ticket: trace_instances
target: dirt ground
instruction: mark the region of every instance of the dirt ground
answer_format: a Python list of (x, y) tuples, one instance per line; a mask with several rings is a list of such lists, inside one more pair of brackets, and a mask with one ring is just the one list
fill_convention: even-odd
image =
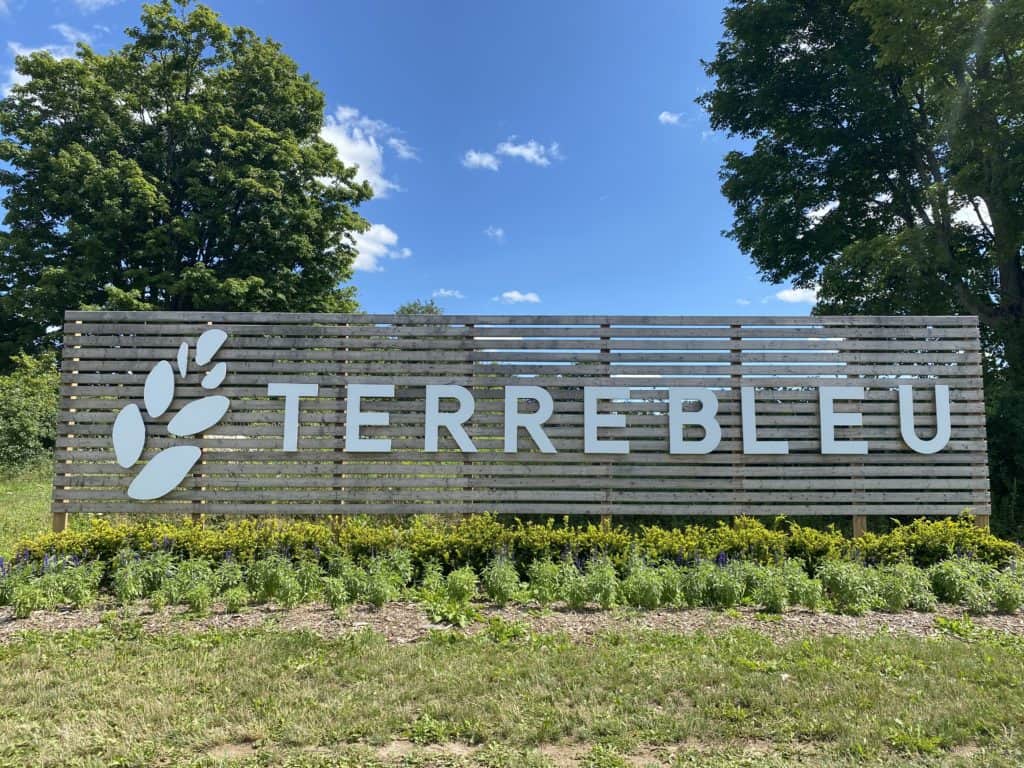
[[(487, 618), (496, 617), (524, 624), (531, 632), (562, 632), (580, 643), (602, 632), (650, 629), (686, 634), (699, 632), (714, 634), (738, 627), (754, 630), (780, 642), (799, 637), (835, 635), (864, 636), (882, 632), (928, 637), (940, 633), (935, 617), (959, 618), (963, 612), (945, 605), (935, 613), (871, 613), (857, 617), (792, 609), (779, 616), (766, 616), (749, 607), (725, 612), (702, 609), (639, 611), (623, 610), (544, 611), (515, 606), (501, 608), (481, 607), (482, 619), (463, 630), (470, 634), (485, 630)], [(319, 603), (288, 609), (258, 605), (233, 615), (216, 607), (210, 615), (196, 619), (179, 606), (153, 612), (143, 605), (116, 610), (119, 617), (139, 620), (145, 632), (202, 631), (208, 629), (241, 629), (262, 627), (284, 631), (307, 630), (328, 638), (366, 629), (379, 633), (395, 644), (417, 642), (433, 631), (453, 631), (451, 627), (431, 623), (420, 604), (396, 602), (379, 609), (354, 605), (339, 614)], [(57, 631), (98, 627), (110, 609), (39, 611), (26, 619), (14, 620), (10, 608), (0, 608), (0, 643), (9, 642), (23, 631)], [(1024, 614), (971, 617), (974, 626), (1024, 636)]]

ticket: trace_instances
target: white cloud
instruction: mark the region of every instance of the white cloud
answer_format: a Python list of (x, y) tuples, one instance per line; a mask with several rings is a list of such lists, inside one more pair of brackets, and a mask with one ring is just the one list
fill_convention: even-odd
[(678, 125), (682, 117), (682, 113), (677, 113), (666, 111), (662, 111), (658, 116), (658, 121), (663, 125)]
[(491, 300), (507, 304), (528, 303), (536, 304), (541, 302), (539, 295), (535, 292), (528, 292), (524, 293), (517, 290), (506, 291), (495, 297)]
[(502, 227), (496, 227), (492, 225), (487, 227), (484, 231), (484, 234), (488, 237), (499, 242), (504, 240), (505, 232)]
[(342, 105), (337, 108), (333, 115), (326, 115), (321, 137), (336, 147), (339, 157), (345, 164), (358, 166), (357, 180), (368, 181), (377, 197), (386, 197), (390, 191), (401, 189), (398, 185), (386, 178), (384, 174), (384, 147), (389, 147), (401, 159), (416, 159), (415, 149), (402, 139), (392, 136), (396, 129), (382, 121), (373, 119), (361, 114), (358, 109)]
[[(62, 59), (71, 57), (75, 55), (75, 49), (73, 45), (50, 45), (38, 47), (28, 47), (16, 42), (8, 42), (8, 48), (13, 57), (26, 56), (39, 51), (48, 51), (55, 59)], [(27, 82), (29, 78), (17, 72), (13, 63), (7, 70), (0, 88), (0, 96), (7, 97), (14, 85), (21, 85)]]
[(778, 291), (775, 295), (775, 298), (786, 303), (807, 303), (812, 304), (816, 303), (819, 289), (816, 287), (812, 288), (789, 288)]
[(462, 160), (462, 165), (471, 169), (485, 169), (493, 171), (497, 171), (500, 166), (500, 161), (493, 154), (470, 149), (465, 154)]
[(412, 250), (404, 247), (397, 249), (398, 236), (395, 232), (385, 225), (373, 223), (367, 232), (354, 235), (354, 243), (358, 254), (353, 265), (354, 270), (374, 272), (382, 271), (383, 267), (380, 262), (386, 259), (405, 259), (412, 256)]
[(51, 28), (59, 33), (68, 43), (73, 45), (78, 42), (82, 42), (88, 44), (92, 43), (92, 36), (65, 23), (59, 23), (51, 26)]
[(751, 304), (751, 300), (743, 298), (739, 298), (735, 300), (737, 304), (743, 306), (747, 306)]
[(409, 160), (414, 160), (418, 159), (415, 148), (411, 146), (408, 142), (402, 139), (394, 137), (390, 137), (387, 141), (388, 146), (398, 155), (400, 159)]
[(465, 297), (463, 293), (456, 289), (450, 289), (442, 288), (434, 291), (432, 295), (433, 298), (447, 298), (464, 299)]
[(496, 149), (497, 154), (509, 157), (517, 157), (531, 164), (543, 167), (550, 165), (551, 160), (562, 158), (559, 148), (559, 144), (555, 142), (546, 147), (542, 144), (532, 139), (524, 143), (515, 143), (516, 136), (511, 136), (508, 140), (499, 143)]
[(82, 11), (87, 13), (96, 11), (108, 6), (114, 5), (119, 3), (123, 0), (74, 0), (75, 5)]

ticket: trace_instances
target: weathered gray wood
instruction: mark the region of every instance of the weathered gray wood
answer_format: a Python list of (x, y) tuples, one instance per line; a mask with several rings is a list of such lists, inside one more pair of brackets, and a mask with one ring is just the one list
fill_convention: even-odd
[[(277, 313), (173, 313), (71, 312), (66, 318), (53, 516), (89, 511), (177, 514), (307, 514), (496, 511), (518, 514), (810, 514), (889, 515), (954, 514), (968, 507), (981, 517), (989, 512), (980, 347), (975, 317), (729, 317), (292, 315)], [(173, 362), (180, 343), (215, 325), (230, 334), (217, 359), (228, 365), (228, 377), (218, 391), (232, 400), (226, 418), (189, 444), (203, 445), (202, 463), (168, 497), (152, 502), (132, 502), (124, 492), (135, 472), (115, 464), (109, 437), (117, 409), (141, 399), (145, 375), (159, 359)], [(714, 454), (681, 457), (668, 454), (666, 395), (668, 386), (715, 387), (723, 442)], [(559, 453), (534, 453), (525, 439), (517, 456), (502, 453), (503, 386), (519, 383), (547, 386), (557, 407), (545, 429)], [(462, 455), (443, 431), (438, 454), (423, 453), (423, 384), (456, 382), (472, 389), (477, 407), (467, 430), (480, 452)], [(582, 445), (582, 386), (629, 386), (632, 399), (613, 407), (627, 415), (627, 427), (614, 433), (632, 442), (629, 456), (586, 455)], [(353, 454), (342, 451), (347, 384), (395, 382), (396, 398), (373, 403), (391, 415), (391, 426), (363, 428), (364, 435), (392, 439), (391, 454)], [(919, 384), (917, 423), (923, 436), (934, 428), (930, 388), (940, 382), (951, 387), (952, 439), (945, 450), (929, 457), (909, 452), (898, 434), (896, 385)], [(865, 400), (837, 407), (863, 413), (863, 427), (840, 428), (840, 438), (869, 440), (869, 456), (821, 456), (817, 387), (846, 384), (866, 387)], [(283, 400), (267, 397), (267, 381), (319, 382), (320, 398), (303, 401), (298, 452), (281, 453)], [(758, 386), (759, 438), (789, 440), (791, 453), (784, 456), (743, 455), (738, 400), (740, 386)], [(167, 436), (166, 423), (191, 400), (206, 394), (195, 371), (183, 382), (176, 376), (176, 397), (168, 413), (150, 424), (143, 461), (184, 440)]]

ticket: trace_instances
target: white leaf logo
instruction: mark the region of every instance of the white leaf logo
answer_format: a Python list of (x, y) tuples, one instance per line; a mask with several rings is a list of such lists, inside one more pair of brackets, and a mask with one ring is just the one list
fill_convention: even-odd
[[(189, 473), (201, 457), (202, 449), (194, 445), (175, 445), (160, 451), (140, 469), (128, 487), (127, 496), (137, 500), (151, 500), (161, 498), (176, 488)], [(230, 399), (221, 395), (207, 395), (182, 407), (167, 425), (168, 433), (176, 437), (194, 437), (210, 429), (220, 422), (230, 407)], [(111, 433), (115, 457), (119, 465), (127, 470), (140, 460), (145, 444), (147, 429), (138, 405), (133, 403), (121, 408), (114, 422)], [(175, 393), (174, 369), (169, 361), (160, 360), (146, 377), (143, 396), (146, 413), (154, 420), (163, 416), (171, 406)], [(196, 340), (195, 364), (197, 368), (208, 365), (229, 336), (221, 329), (209, 329)], [(201, 386), (207, 390), (217, 389), (225, 379), (228, 366), (220, 361), (202, 375)], [(189, 345), (187, 341), (180, 345), (176, 358), (178, 373), (184, 381), (189, 372)]]

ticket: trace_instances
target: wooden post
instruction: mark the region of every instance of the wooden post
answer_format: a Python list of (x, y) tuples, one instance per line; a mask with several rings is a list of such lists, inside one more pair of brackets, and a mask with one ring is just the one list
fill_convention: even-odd
[[(602, 346), (600, 351), (602, 356), (608, 355), (608, 359), (603, 361), (606, 375), (610, 378), (611, 374), (611, 362), (610, 358), (611, 350), (611, 344), (610, 323), (602, 323), (600, 326), (602, 330), (608, 329), (607, 335), (602, 334), (601, 339)], [(600, 523), (602, 529), (610, 529), (612, 525), (612, 514), (601, 514)], [(612, 469), (612, 464), (609, 460), (606, 464), (607, 475), (610, 480)], [(605, 489), (605, 503), (607, 506), (610, 489)]]
[[(741, 402), (742, 376), (742, 341), (743, 337), (741, 324), (730, 324), (730, 333), (729, 363), (730, 371), (730, 386), (736, 397), (735, 405), (740, 414)], [(745, 475), (743, 468), (745, 461), (745, 456), (742, 445), (735, 451), (732, 465), (731, 485), (735, 500), (740, 500), (744, 498), (745, 491), (744, 484)]]
[[(69, 513), (64, 509), (58, 509), (55, 501), (52, 516), (52, 530), (56, 533), (63, 532), (68, 527)], [(76, 408), (70, 406), (68, 410), (69, 415), (68, 426), (73, 428), (75, 421)], [(68, 465), (72, 464), (71, 453), (74, 449), (69, 445), (64, 452), (65, 457), (63, 464)], [(73, 352), (70, 362), (76, 363), (80, 361), (80, 357), (75, 357)], [(73, 403), (77, 399), (77, 395), (69, 395), (68, 399)], [(67, 344), (63, 354), (64, 361), (67, 362)], [(71, 345), (71, 349), (82, 349), (80, 344)], [(69, 385), (73, 388), (79, 386), (76, 380)], [(81, 338), (81, 332), (73, 334), (77, 338)], [(61, 506), (66, 506), (67, 500), (61, 502)], [(75, 437), (70, 431), (67, 438)], [(82, 321), (75, 321), (75, 325), (81, 325)], [(70, 372), (77, 374), (79, 370), (75, 369)], [(56, 492), (56, 482), (53, 490)]]
[(853, 537), (859, 537), (867, 533), (867, 515), (853, 515), (852, 519)]
[(990, 514), (975, 514), (973, 517), (976, 526), (983, 529), (988, 530), (990, 526)]

